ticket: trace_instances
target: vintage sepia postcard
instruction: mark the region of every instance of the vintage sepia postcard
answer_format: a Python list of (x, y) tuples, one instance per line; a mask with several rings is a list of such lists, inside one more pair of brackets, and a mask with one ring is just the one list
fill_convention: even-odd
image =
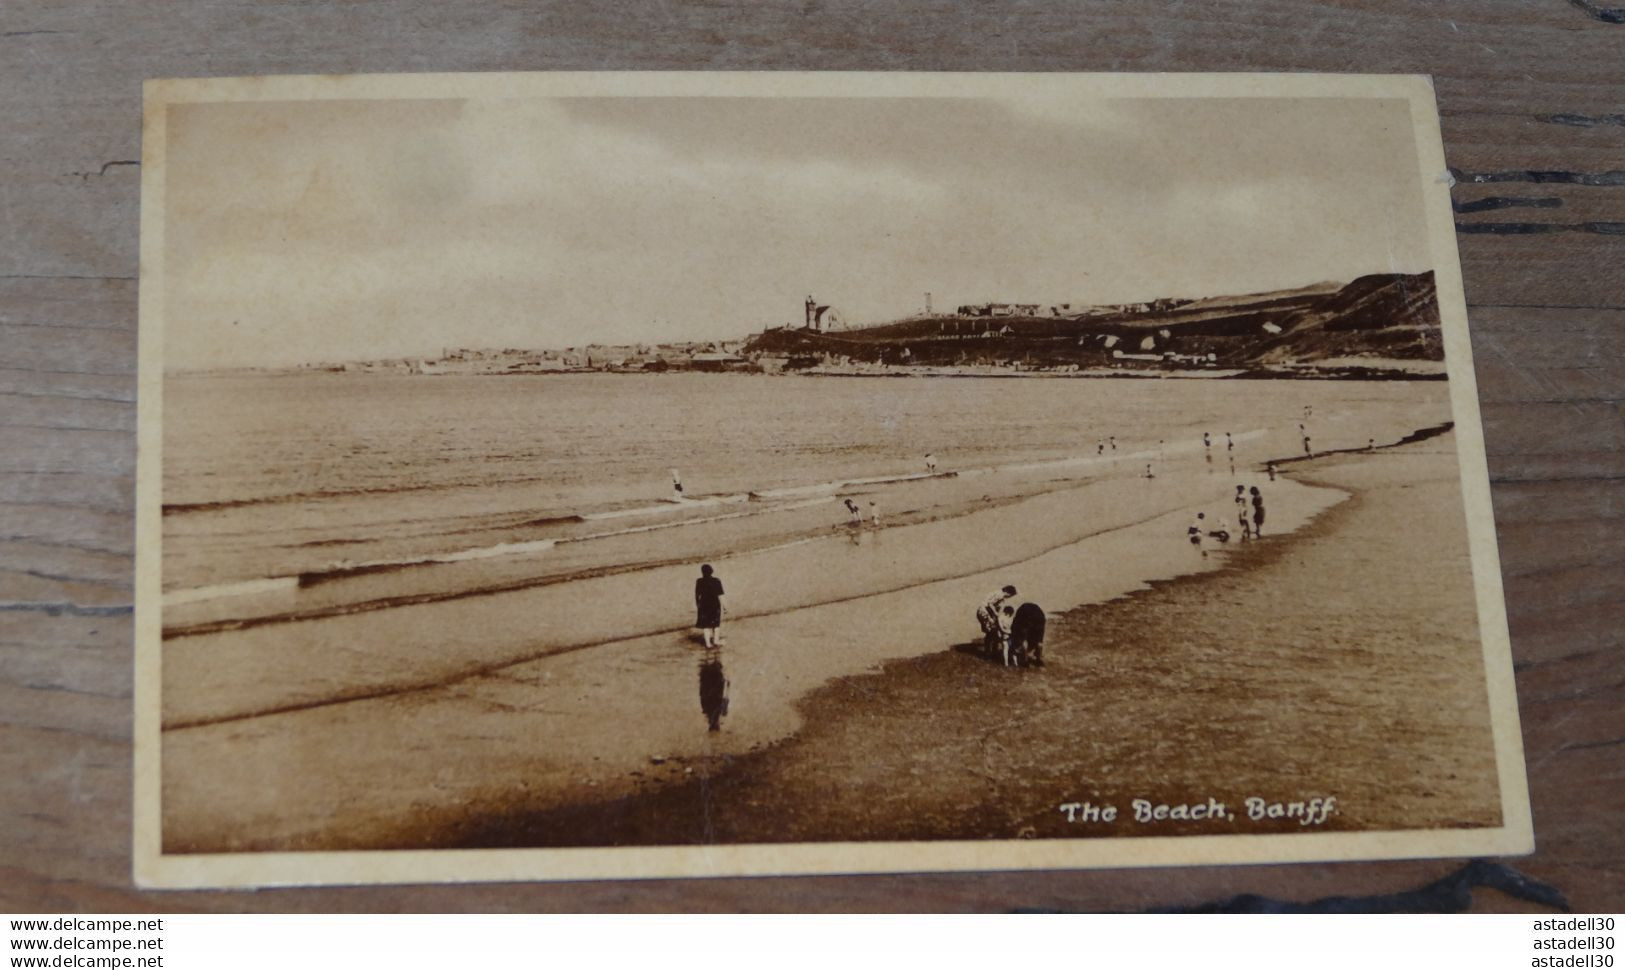
[(149, 82), (145, 104), (140, 322), (135, 878), (159, 887), (1135, 866), (1526, 853), (1532, 836), (1480, 420), (1437, 113), (1428, 79), (1369, 75), (587, 74), (252, 78)]

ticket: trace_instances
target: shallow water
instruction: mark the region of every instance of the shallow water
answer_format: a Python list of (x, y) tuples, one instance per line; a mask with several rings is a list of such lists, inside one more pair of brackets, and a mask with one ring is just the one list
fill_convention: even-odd
[[(659, 572), (637, 575), (653, 596), (636, 616), (573, 610), (568, 593), (546, 604), (535, 598), (556, 588), (462, 600), (413, 611), (397, 610), (174, 641), (166, 647), (165, 675), (204, 690), (165, 691), (166, 723), (221, 716), (234, 719), (165, 731), (166, 824), (181, 846), (218, 850), (243, 837), (280, 848), (383, 844), (469, 811), (543, 809), (579, 799), (629, 794), (647, 780), (676, 776), (696, 759), (748, 752), (792, 734), (801, 724), (796, 700), (834, 678), (872, 671), (887, 661), (968, 646), (979, 638), (972, 612), (989, 591), (1009, 582), (1053, 613), (1127, 594), (1146, 582), (1215, 569), (1224, 562), (1223, 546), (1211, 540), (1199, 549), (1186, 542), (1185, 528), (1201, 501), (1139, 519), (1150, 484), (1159, 507), (1211, 491), (1204, 473), (1195, 469), (1180, 480), (1107, 481), (945, 521), (861, 533), (720, 561), (717, 568), (738, 608), (724, 620), (722, 648), (707, 651), (686, 628), (625, 636), (638, 620), (660, 622)], [(1248, 477), (1270, 491), (1270, 522), (1288, 532), (1344, 497), (1340, 491)], [(450, 662), (499, 644), (603, 636), (592, 645), (458, 675)], [(1030, 555), (1058, 537), (1053, 525), (1068, 518), (1108, 523), (1101, 530)], [(332, 703), (335, 685), (364, 689), (381, 688), (356, 700)], [(389, 689), (408, 670), (426, 680), (416, 690)], [(366, 651), (351, 636), (370, 625), (380, 650)], [(993, 527), (988, 518), (1024, 512), (1025, 526)], [(886, 576), (920, 576), (924, 579), (888, 587)]]
[[(303, 374), (175, 377), (166, 382), (164, 461), (164, 589), (172, 595), (360, 564), (426, 558), (511, 544), (564, 539), (719, 515), (843, 492), (887, 490), (885, 485), (841, 486), (857, 480), (921, 475), (929, 451), (943, 472), (1001, 468), (1028, 462), (1090, 457), (1114, 435), (1118, 454), (1200, 446), (1201, 431), (1210, 431), (1218, 461), (1225, 462), (1224, 433), (1268, 428), (1283, 435), (1270, 454), (1297, 448), (1296, 426), (1309, 405), (1316, 448), (1345, 447), (1406, 423), (1415, 407), (1443, 404), (1443, 382), (1335, 382), (1191, 380), (814, 378), (723, 375), (552, 375), (508, 378)], [(690, 502), (673, 504), (669, 470), (679, 470)], [(1237, 444), (1244, 465), (1264, 452)], [(836, 507), (822, 521), (845, 519)], [(1339, 426), (1353, 414), (1359, 427)]]

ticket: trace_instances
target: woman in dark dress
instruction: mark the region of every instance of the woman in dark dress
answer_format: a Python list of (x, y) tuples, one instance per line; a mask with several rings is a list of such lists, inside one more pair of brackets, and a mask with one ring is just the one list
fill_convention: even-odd
[(1253, 534), (1255, 538), (1261, 537), (1262, 525), (1265, 519), (1265, 509), (1261, 494), (1257, 486), (1252, 486), (1250, 490), (1251, 503), (1253, 510)]
[(724, 591), (721, 581), (713, 575), (713, 567), (707, 564), (701, 567), (701, 576), (695, 583), (695, 601), (697, 614), (696, 625), (701, 631), (707, 649), (714, 646), (719, 642), (718, 632), (722, 613), (722, 598)]

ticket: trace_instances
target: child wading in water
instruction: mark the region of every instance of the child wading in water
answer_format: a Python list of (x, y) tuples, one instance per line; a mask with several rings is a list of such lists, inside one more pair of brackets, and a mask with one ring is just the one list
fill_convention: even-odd
[(1204, 558), (1208, 555), (1203, 545), (1207, 529), (1207, 524), (1205, 518), (1205, 513), (1199, 512), (1187, 530), (1189, 541), (1201, 554)]

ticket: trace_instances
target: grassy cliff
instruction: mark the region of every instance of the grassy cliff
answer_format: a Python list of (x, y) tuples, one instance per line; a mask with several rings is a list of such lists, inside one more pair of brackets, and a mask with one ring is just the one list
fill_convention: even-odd
[(1442, 362), (1438, 308), (1433, 273), (1365, 275), (1343, 285), (1323, 284), (1294, 290), (1201, 299), (1169, 309), (1133, 312), (1098, 309), (1078, 316), (1002, 317), (925, 316), (867, 328), (825, 333), (789, 329), (769, 331), (751, 339), (746, 351), (822, 359), (826, 356), (889, 364), (970, 365), (1017, 363), (1030, 367), (1113, 366), (1241, 369), (1258, 372), (1325, 365), (1335, 369), (1393, 366), (1393, 362)]

